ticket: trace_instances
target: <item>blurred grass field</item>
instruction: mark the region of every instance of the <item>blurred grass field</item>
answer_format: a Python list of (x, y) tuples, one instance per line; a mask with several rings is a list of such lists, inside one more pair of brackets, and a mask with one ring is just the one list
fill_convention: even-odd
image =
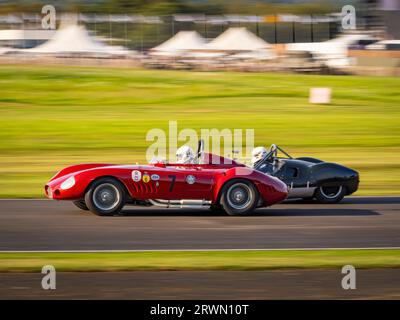
[[(178, 120), (178, 130), (191, 127), (199, 132), (201, 128), (255, 128), (256, 145), (278, 144), (294, 156), (312, 156), (329, 161), (336, 161), (359, 170), (361, 175), (361, 184), (357, 195), (400, 195), (400, 78), (241, 73), (144, 70), (86, 67), (0, 66), (0, 198), (23, 197), (43, 197), (43, 185), (58, 170), (67, 165), (86, 162), (133, 163), (144, 162), (146, 148), (152, 143), (145, 140), (147, 131), (153, 128), (167, 129), (169, 120)], [(307, 102), (310, 87), (332, 87), (333, 99), (331, 105), (311, 105)]]
[(84, 253), (31, 253), (27, 252), (13, 253), (0, 253), (0, 272), (39, 272), (44, 265), (53, 265), (57, 271), (122, 271), (145, 270), (261, 270), (287, 268), (340, 268), (345, 265), (350, 264), (357, 268), (398, 268), (400, 264), (400, 250), (359, 250), (251, 250), (229, 251), (154, 251), (132, 252)]

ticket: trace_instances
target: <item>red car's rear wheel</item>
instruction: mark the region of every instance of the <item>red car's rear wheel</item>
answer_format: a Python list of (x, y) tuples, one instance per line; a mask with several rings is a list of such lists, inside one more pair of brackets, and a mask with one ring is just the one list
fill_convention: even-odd
[(253, 183), (247, 180), (241, 179), (236, 179), (226, 183), (221, 191), (221, 195), (220, 202), (224, 210), (230, 215), (245, 215), (251, 213), (256, 207), (259, 199), (259, 195), (257, 190)]
[(124, 186), (117, 180), (112, 178), (100, 178), (92, 183), (85, 195), (85, 202), (90, 211), (96, 214), (103, 216), (110, 216), (119, 213), (122, 208), (125, 204), (126, 195)]

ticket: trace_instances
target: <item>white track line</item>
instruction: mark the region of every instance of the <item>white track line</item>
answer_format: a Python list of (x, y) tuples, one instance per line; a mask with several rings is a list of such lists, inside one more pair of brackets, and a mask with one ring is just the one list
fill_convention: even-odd
[(371, 247), (339, 248), (325, 248), (273, 248), (269, 249), (265, 248), (250, 248), (248, 249), (244, 248), (210, 249), (145, 249), (123, 250), (112, 250), (114, 249), (106, 250), (0, 250), (0, 253), (118, 253), (141, 252), (184, 252), (199, 251), (197, 252), (206, 251), (311, 251), (330, 250), (328, 251), (337, 250), (399, 250), (400, 247)]

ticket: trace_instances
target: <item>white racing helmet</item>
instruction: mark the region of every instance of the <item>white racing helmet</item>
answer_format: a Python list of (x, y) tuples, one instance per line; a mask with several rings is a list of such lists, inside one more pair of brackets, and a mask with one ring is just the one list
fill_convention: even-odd
[(253, 165), (263, 158), (267, 153), (267, 152), (266, 148), (265, 148), (261, 146), (254, 148), (252, 151), (252, 157), (251, 161)]
[(176, 151), (176, 157), (177, 163), (182, 164), (191, 164), (195, 162), (195, 158), (193, 150), (188, 146), (185, 145), (181, 147)]

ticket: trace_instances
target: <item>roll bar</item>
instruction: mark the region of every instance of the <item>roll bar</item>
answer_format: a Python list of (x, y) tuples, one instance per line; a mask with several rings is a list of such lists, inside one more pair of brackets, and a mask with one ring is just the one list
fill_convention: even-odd
[(292, 159), (292, 157), (282, 149), (278, 146), (274, 144), (272, 144), (269, 151), (254, 167), (255, 170), (259, 169), (264, 162), (272, 156), (277, 156), (277, 152), (279, 151), (281, 152), (289, 158)]

